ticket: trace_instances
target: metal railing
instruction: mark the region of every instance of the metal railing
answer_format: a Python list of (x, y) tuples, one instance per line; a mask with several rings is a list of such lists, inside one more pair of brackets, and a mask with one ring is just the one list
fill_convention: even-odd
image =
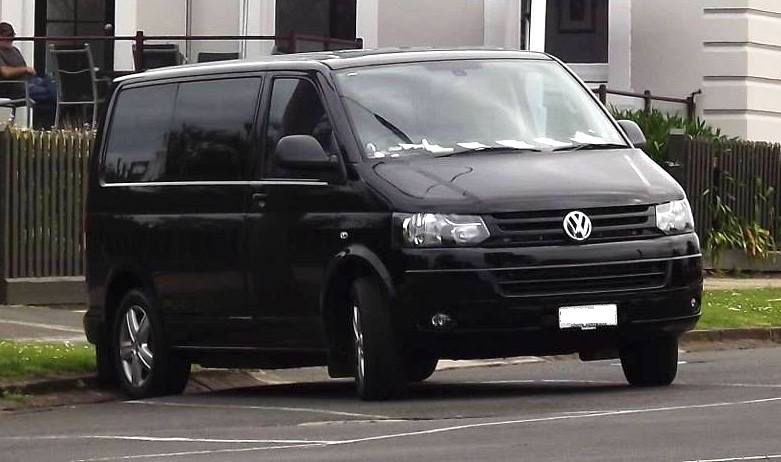
[(598, 87), (591, 90), (595, 92), (603, 104), (607, 104), (607, 99), (608, 95), (612, 95), (642, 99), (643, 101), (643, 110), (649, 113), (652, 109), (652, 101), (658, 101), (682, 104), (686, 106), (687, 119), (692, 120), (696, 119), (696, 96), (702, 93), (700, 89), (692, 93), (687, 98), (679, 98), (654, 95), (648, 89), (641, 93), (609, 89), (604, 83)]
[(349, 40), (320, 36), (304, 34), (293, 32), (285, 36), (267, 35), (146, 35), (140, 29), (135, 35), (105, 36), (23, 36), (15, 37), (14, 40), (20, 42), (70, 42), (131, 42), (135, 45), (134, 58), (135, 71), (143, 71), (143, 50), (148, 41), (235, 41), (239, 42), (258, 41), (273, 41), (277, 43), (285, 43), (287, 47), (287, 53), (297, 53), (300, 42), (311, 42), (323, 44), (323, 50), (328, 50), (352, 48), (357, 49), (363, 48), (363, 40), (359, 38), (355, 40)]

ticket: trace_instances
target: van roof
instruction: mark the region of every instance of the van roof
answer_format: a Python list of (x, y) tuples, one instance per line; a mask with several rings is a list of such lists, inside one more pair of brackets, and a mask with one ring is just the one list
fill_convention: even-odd
[(260, 70), (294, 69), (298, 70), (323, 66), (333, 70), (376, 65), (412, 62), (463, 59), (521, 59), (552, 60), (545, 53), (502, 49), (469, 48), (457, 49), (406, 48), (384, 48), (386, 49), (348, 50), (277, 55), (257, 59), (224, 61), (160, 68), (116, 78), (115, 83), (127, 81), (137, 82), (151, 80), (234, 72), (248, 72)]

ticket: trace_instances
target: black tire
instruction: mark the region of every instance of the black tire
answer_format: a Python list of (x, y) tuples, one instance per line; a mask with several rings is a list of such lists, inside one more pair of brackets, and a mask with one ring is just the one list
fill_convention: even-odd
[[(186, 386), (190, 372), (189, 362), (171, 353), (159, 315), (150, 296), (138, 289), (133, 289), (126, 294), (117, 310), (114, 322), (112, 351), (114, 360), (114, 367), (117, 380), (124, 392), (132, 399), (140, 399), (157, 396), (181, 393)], [(138, 328), (133, 338), (139, 338), (139, 342), (131, 341), (128, 312), (132, 310)]]
[(100, 341), (95, 345), (96, 359), (96, 378), (99, 384), (104, 385), (116, 385), (116, 375), (114, 365), (114, 360), (111, 345), (109, 341)]
[(676, 377), (678, 361), (678, 339), (674, 337), (664, 337), (622, 347), (619, 352), (623, 371), (628, 383), (634, 386), (663, 386), (670, 385)]
[(425, 381), (427, 379), (435, 372), (438, 362), (438, 358), (431, 358), (423, 357), (421, 358), (408, 358), (406, 365), (406, 375), (408, 382), (413, 382), (413, 383)]
[(403, 359), (398, 349), (391, 316), (388, 296), (380, 281), (375, 277), (362, 277), (352, 283), (348, 307), (350, 316), (356, 384), (358, 396), (364, 400), (383, 400), (401, 396), (405, 390), (406, 384)]

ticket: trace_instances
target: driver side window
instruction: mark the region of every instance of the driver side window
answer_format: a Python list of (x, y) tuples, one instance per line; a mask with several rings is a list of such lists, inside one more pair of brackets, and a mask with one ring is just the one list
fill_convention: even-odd
[(317, 179), (320, 174), (310, 171), (300, 171), (283, 167), (279, 163), (276, 154), (276, 146), (280, 139), (289, 135), (309, 135), (317, 139), (327, 154), (332, 157), (338, 155), (338, 150), (336, 141), (329, 118), (320, 98), (317, 89), (311, 81), (301, 78), (276, 78), (273, 82), (271, 99), (265, 137), (265, 154), (264, 177), (270, 179)]

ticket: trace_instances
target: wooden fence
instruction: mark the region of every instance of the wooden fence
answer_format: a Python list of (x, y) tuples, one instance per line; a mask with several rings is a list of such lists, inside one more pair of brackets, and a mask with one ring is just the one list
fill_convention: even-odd
[(2, 273), (2, 289), (0, 293), (3, 303), (69, 303), (83, 300), (84, 247), (83, 214), (86, 192), (88, 162), (94, 140), (93, 132), (56, 131), (48, 132), (12, 129), (0, 132), (0, 205), (3, 222), (0, 228), (0, 269)]
[(670, 152), (674, 165), (671, 170), (686, 191), (692, 205), (697, 230), (704, 243), (711, 228), (713, 219), (713, 204), (717, 195), (727, 204), (732, 207), (737, 216), (749, 223), (756, 221), (777, 236), (781, 230), (779, 215), (781, 206), (781, 145), (743, 141), (730, 141), (720, 142), (692, 139), (684, 135), (673, 135), (670, 144)]
[[(77, 303), (85, 300), (83, 214), (86, 195), (88, 162), (94, 141), (94, 132), (53, 131), (49, 132), (9, 129), (0, 133), (0, 216), (3, 220), (0, 229), (0, 303)], [(683, 135), (674, 135), (669, 143), (673, 165), (668, 167), (685, 189), (692, 204), (698, 231), (703, 240), (707, 237), (712, 221), (712, 201), (717, 193), (732, 206), (737, 214), (747, 221), (757, 220), (778, 235), (781, 230), (778, 214), (781, 206), (781, 145), (733, 141), (729, 142), (714, 142), (691, 139)], [(758, 199), (770, 186), (776, 191), (765, 201)]]

